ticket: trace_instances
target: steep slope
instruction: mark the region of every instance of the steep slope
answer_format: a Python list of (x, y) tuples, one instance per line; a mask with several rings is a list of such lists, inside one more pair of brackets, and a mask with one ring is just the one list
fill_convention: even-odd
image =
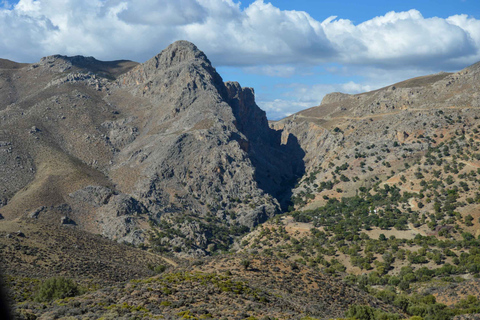
[(29, 217), (46, 221), (58, 221), (59, 216), (67, 216), (79, 228), (119, 240), (139, 244), (148, 240), (158, 250), (186, 251), (192, 254), (203, 254), (208, 246), (224, 248), (235, 234), (239, 234), (279, 212), (284, 194), (288, 194), (294, 181), (304, 173), (301, 148), (295, 141), (281, 144), (281, 134), (269, 128), (264, 112), (256, 106), (252, 89), (240, 87), (239, 83), (224, 83), (205, 55), (191, 43), (180, 40), (143, 64), (126, 61), (102, 62), (93, 58), (54, 56), (43, 58), (38, 64), (24, 65), (2, 62), (1, 111), (2, 122), (0, 132), (2, 169), (0, 179), (3, 183), (0, 214), (9, 219)]
[[(62, 276), (75, 279), (80, 282), (102, 285), (115, 283), (156, 275), (148, 266), (166, 265), (175, 264), (171, 259), (161, 257), (145, 251), (112, 241), (103, 237), (69, 227), (45, 225), (37, 222), (13, 221), (3, 221), (0, 225), (0, 263), (2, 267), (2, 274), (19, 285), (23, 282), (32, 286), (40, 280), (56, 276)], [(14, 294), (21, 297), (26, 288), (17, 285)], [(27, 288), (31, 291), (35, 288)]]
[[(391, 178), (395, 181), (398, 171), (405, 169), (404, 163), (413, 163), (427, 153), (428, 149), (448, 142), (453, 136), (465, 134), (467, 140), (471, 138), (477, 143), (476, 133), (480, 108), (479, 89), (480, 68), (477, 64), (453, 74), (444, 73), (407, 80), (375, 91), (354, 95), (335, 93), (326, 96), (320, 106), (307, 109), (270, 125), (274, 128), (283, 130), (285, 137), (289, 134), (296, 136), (306, 154), (305, 161), (307, 174), (294, 193), (298, 197), (297, 202), (303, 206), (308, 202), (309, 209), (325, 202), (322, 196), (337, 197), (354, 195), (359, 186), (368, 187)], [(336, 181), (334, 188), (317, 191), (321, 182)], [(336, 188), (342, 189), (342, 193), (334, 192)], [(347, 179), (340, 179), (342, 173)]]

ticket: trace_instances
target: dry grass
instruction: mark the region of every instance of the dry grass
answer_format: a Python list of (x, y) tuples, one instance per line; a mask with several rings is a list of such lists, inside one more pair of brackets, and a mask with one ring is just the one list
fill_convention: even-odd
[(103, 174), (60, 151), (54, 148), (42, 148), (37, 154), (36, 164), (37, 170), (34, 180), (28, 185), (18, 192), (15, 195), (10, 201), (8, 206), (4, 207), (0, 211), (7, 219), (12, 219), (17, 217), (23, 213), (34, 209), (40, 206), (52, 206), (64, 203), (69, 193), (90, 185), (100, 185), (107, 186), (111, 184)]

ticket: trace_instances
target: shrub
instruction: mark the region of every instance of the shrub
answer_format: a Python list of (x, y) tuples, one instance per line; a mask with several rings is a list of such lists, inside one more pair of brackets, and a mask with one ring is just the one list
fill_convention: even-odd
[(39, 302), (43, 302), (72, 297), (82, 294), (83, 290), (79, 287), (77, 283), (70, 279), (62, 277), (54, 277), (44, 281), (40, 286), (35, 296), (35, 301)]
[(251, 262), (249, 261), (251, 260), (245, 259), (241, 261), (241, 263), (245, 270), (247, 270), (249, 267)]
[(349, 309), (346, 314), (347, 317), (354, 317), (355, 319), (364, 320), (373, 320), (375, 319), (374, 310), (372, 307), (368, 306), (352, 305)]
[(162, 273), (166, 270), (166, 266), (164, 265), (159, 265), (155, 267), (153, 271), (158, 274)]

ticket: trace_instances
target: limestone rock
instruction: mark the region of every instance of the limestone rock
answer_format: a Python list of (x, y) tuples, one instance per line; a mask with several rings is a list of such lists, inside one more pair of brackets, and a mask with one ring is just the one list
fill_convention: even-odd
[[(179, 40), (143, 64), (124, 61), (103, 62), (90, 57), (68, 57), (57, 55), (42, 58), (38, 63), (4, 71), (3, 75), (15, 80), (0, 89), (0, 109), (5, 111), (6, 118), (0, 129), (0, 141), (9, 141), (8, 145), (1, 145), (0, 161), (4, 164), (5, 171), (0, 172), (0, 184), (5, 186), (0, 195), (8, 201), (0, 210), (8, 220), (43, 207), (47, 208), (33, 216), (54, 221), (64, 216), (71, 217), (80, 229), (102, 234), (109, 238), (138, 244), (146, 240), (147, 230), (154, 229), (168, 234), (163, 244), (168, 248), (177, 247), (194, 255), (205, 254), (208, 245), (217, 241), (215, 230), (220, 229), (227, 233), (244, 232), (287, 208), (292, 185), (304, 174), (303, 151), (293, 135), (284, 142), (282, 132), (269, 128), (265, 113), (255, 103), (254, 91), (235, 82), (224, 83), (204, 53), (191, 43)], [(69, 206), (69, 210), (60, 209), (60, 205)]]
[[(478, 126), (480, 78), (480, 68), (478, 63), (456, 73), (440, 73), (411, 79), (373, 91), (352, 95), (334, 93), (326, 95), (321, 104), (270, 124), (273, 129), (282, 130), (282, 143), (292, 136), (296, 138), (305, 152), (305, 169), (306, 173), (293, 191), (293, 198), (297, 203), (296, 208), (313, 209), (324, 204), (329, 197), (337, 198), (355, 196), (359, 187), (370, 187), (375, 180), (380, 184), (406, 168), (406, 164), (422, 157), (432, 145), (448, 141), (452, 135), (460, 135), (465, 133), (467, 127), (471, 129)], [(339, 181), (331, 191), (317, 188), (326, 181), (335, 181), (335, 174), (345, 174), (344, 181)], [(347, 171), (335, 170), (346, 165)], [(400, 181), (400, 176), (395, 176), (394, 181)]]
[(75, 225), (75, 222), (70, 218), (66, 216), (63, 216), (60, 221), (61, 225)]
[(39, 217), (40, 213), (46, 209), (46, 207), (44, 206), (40, 206), (40, 207), (36, 209), (29, 213), (29, 218), (36, 219)]
[(106, 187), (98, 186), (88, 186), (84, 188), (74, 192), (69, 195), (70, 197), (89, 204), (95, 207), (99, 207), (108, 203), (108, 201), (113, 194), (112, 190)]

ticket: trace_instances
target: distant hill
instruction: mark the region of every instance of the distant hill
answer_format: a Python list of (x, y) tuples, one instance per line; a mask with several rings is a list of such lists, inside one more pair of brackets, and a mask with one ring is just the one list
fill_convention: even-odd
[[(413, 174), (416, 168), (405, 170), (405, 163), (413, 165), (418, 161), (423, 162), (429, 150), (452, 144), (452, 139), (462, 143), (470, 154), (464, 155), (452, 153), (446, 156), (468, 157), (464, 161), (473, 163), (464, 170), (475, 169), (480, 164), (476, 154), (479, 140), (478, 129), (480, 112), (479, 88), (480, 66), (476, 64), (456, 73), (443, 73), (411, 79), (371, 92), (353, 95), (334, 93), (325, 96), (320, 106), (308, 109), (271, 124), (272, 129), (283, 130), (283, 137), (296, 136), (305, 154), (306, 173), (295, 190), (296, 208), (313, 208), (326, 202), (323, 196), (338, 198), (355, 195), (359, 187), (371, 187), (376, 184), (381, 186), (385, 183), (391, 185), (403, 175), (409, 180), (400, 188), (410, 191), (423, 189), (419, 185), (421, 179), (414, 179)], [(335, 181), (333, 188), (318, 189), (322, 182)], [(426, 170), (436, 169), (433, 162)], [(341, 179), (341, 175), (349, 179)], [(341, 189), (341, 193), (335, 191)]]

